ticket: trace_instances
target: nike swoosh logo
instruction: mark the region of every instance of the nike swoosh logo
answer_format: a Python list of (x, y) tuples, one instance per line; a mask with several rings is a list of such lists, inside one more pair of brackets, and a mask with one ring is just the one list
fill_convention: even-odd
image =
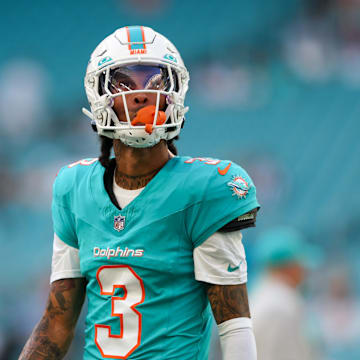
[(232, 267), (229, 263), (227, 271), (229, 272), (233, 272), (239, 269), (242, 262), (241, 260), (239, 264), (239, 265), (235, 267)]
[(225, 175), (227, 173), (231, 166), (231, 163), (229, 163), (224, 169), (220, 169), (218, 166), (218, 171), (220, 175)]

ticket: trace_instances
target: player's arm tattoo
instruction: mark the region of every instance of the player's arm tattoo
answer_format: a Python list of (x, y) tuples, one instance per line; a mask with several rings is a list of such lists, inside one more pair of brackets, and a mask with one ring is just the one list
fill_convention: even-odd
[(72, 279), (65, 279), (56, 281), (52, 283), (46, 309), (41, 319), (34, 329), (21, 354), (18, 360), (55, 360), (62, 359), (66, 353), (72, 340), (76, 323), (84, 300), (86, 283), (84, 278), (74, 278)]
[(250, 318), (250, 313), (248, 301), (247, 289), (246, 284), (234, 285), (217, 285), (207, 284), (207, 290), (208, 296), (216, 322), (219, 324), (223, 322), (234, 318), (241, 317), (246, 317)]

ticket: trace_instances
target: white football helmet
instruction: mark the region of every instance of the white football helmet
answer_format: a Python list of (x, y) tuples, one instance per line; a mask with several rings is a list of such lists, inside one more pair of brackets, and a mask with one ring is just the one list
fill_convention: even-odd
[[(112, 34), (105, 38), (96, 48), (92, 54), (87, 69), (84, 83), (86, 93), (90, 106), (91, 112), (83, 108), (83, 113), (92, 119), (92, 125), (96, 126), (98, 134), (114, 139), (120, 139), (125, 145), (141, 148), (154, 146), (162, 139), (169, 140), (178, 135), (182, 126), (185, 114), (189, 109), (183, 105), (188, 87), (189, 75), (179, 53), (173, 44), (166, 38), (149, 27), (137, 26), (130, 26), (118, 29)], [(111, 80), (115, 70), (127, 66), (136, 68), (137, 65), (159, 67), (166, 76), (167, 87), (157, 88), (147, 88), (134, 90), (128, 87), (117, 87), (115, 92)], [(132, 126), (128, 110), (127, 99), (129, 95), (135, 93), (156, 93), (156, 101), (152, 133), (147, 132), (144, 125)], [(122, 97), (126, 120), (120, 121), (113, 108), (114, 97)], [(159, 110), (160, 96), (166, 97), (166, 106), (164, 110), (167, 120), (161, 124), (157, 121)]]

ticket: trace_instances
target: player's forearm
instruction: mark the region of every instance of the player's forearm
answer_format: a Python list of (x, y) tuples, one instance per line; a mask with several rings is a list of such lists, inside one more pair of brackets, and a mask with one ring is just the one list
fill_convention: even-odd
[(60, 279), (52, 283), (48, 300), (47, 307), (42, 318), (34, 329), (21, 354), (18, 360), (55, 360), (62, 359), (66, 353), (72, 340), (77, 320), (81, 310), (85, 295), (85, 287), (86, 283), (84, 278)]
[(236, 360), (240, 359), (253, 360), (257, 359), (256, 347), (254, 335), (252, 328), (252, 323), (250, 317), (246, 284), (232, 285), (212, 285), (208, 284), (208, 295), (215, 319), (218, 325), (223, 360)]
[(228, 320), (235, 318), (243, 317), (250, 318), (250, 313), (249, 309), (248, 300), (247, 289), (246, 284), (232, 285), (215, 285), (209, 284), (207, 292), (208, 292), (208, 297), (212, 308), (213, 314), (217, 324), (220, 324)]
[(73, 336), (73, 331), (69, 331), (54, 323), (46, 314), (35, 327), (22, 352), (18, 360), (56, 360), (63, 359), (71, 343)]

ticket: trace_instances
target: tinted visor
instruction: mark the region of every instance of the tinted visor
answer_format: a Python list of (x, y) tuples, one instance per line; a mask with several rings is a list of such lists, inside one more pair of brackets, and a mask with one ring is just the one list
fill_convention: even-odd
[[(129, 66), (123, 66), (110, 70), (108, 88), (110, 92), (114, 94), (117, 93), (135, 90), (152, 90), (169, 91), (171, 88), (171, 81), (167, 67), (146, 65), (131, 65)], [(105, 85), (105, 73), (103, 73), (100, 78), (100, 85), (104, 94)], [(174, 90), (177, 91), (177, 77), (175, 72), (173, 72), (174, 84)]]

